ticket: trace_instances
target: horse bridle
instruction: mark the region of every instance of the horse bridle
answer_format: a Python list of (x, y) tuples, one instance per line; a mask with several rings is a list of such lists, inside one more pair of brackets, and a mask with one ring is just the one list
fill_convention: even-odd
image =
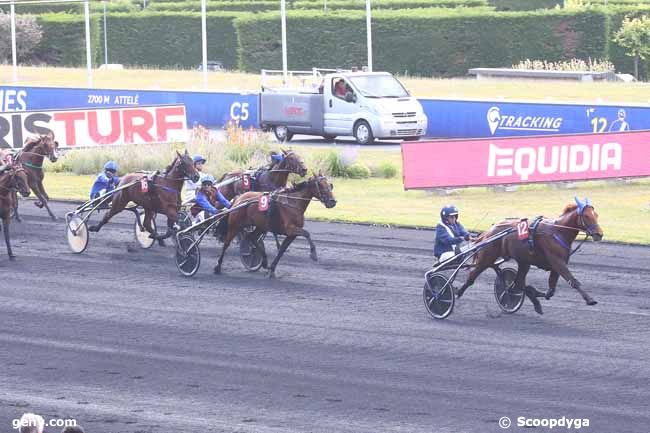
[(16, 174), (20, 172), (25, 172), (24, 168), (21, 163), (21, 166), (17, 167), (11, 167), (6, 173), (11, 179), (9, 185), (9, 186), (10, 187), (0, 186), (0, 188), (10, 191), (19, 191), (17, 185), (15, 184), (16, 180)]
[[(50, 151), (50, 146), (45, 143), (42, 138), (39, 138), (37, 148), (41, 146), (45, 145), (46, 154), (41, 154), (36, 152), (30, 151), (25, 151), (21, 150), (16, 156), (17, 159), (21, 154), (29, 154), (43, 157), (47, 157), (51, 161), (55, 155), (56, 149), (54, 146)], [(21, 163), (28, 167), (38, 169), (42, 169), (42, 165), (40, 166), (35, 165), (28, 162)]]
[(582, 226), (581, 229), (586, 233), (588, 237), (594, 237), (594, 234), (593, 229), (599, 226), (598, 225), (597, 223), (587, 225), (583, 215), (586, 208), (589, 207), (594, 208), (591, 206), (586, 206), (582, 209), (583, 210), (578, 212), (579, 220), (580, 225)]

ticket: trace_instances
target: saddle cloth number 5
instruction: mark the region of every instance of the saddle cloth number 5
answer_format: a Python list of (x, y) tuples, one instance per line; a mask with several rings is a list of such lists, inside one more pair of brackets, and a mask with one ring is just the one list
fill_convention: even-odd
[(262, 195), (259, 200), (258, 207), (259, 211), (265, 212), (264, 211), (268, 210), (269, 206), (269, 196), (267, 195)]
[(251, 183), (250, 176), (246, 175), (245, 174), (242, 178), (242, 185), (244, 190), (246, 191), (250, 191), (251, 187)]
[(517, 223), (517, 230), (518, 236), (520, 240), (524, 240), (528, 239), (529, 235), (529, 231), (528, 220), (523, 220)]

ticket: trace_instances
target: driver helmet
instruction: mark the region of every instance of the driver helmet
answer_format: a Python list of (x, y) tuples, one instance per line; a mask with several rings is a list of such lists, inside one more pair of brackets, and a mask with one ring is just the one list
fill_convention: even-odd
[(194, 164), (201, 163), (205, 164), (207, 161), (205, 158), (200, 155), (194, 155), (192, 159)]
[(202, 178), (201, 183), (203, 185), (207, 185), (211, 186), (214, 184), (215, 180), (215, 178), (211, 175), (206, 175), (206, 176)]
[(111, 160), (106, 163), (103, 168), (104, 168), (104, 171), (109, 171), (115, 173), (117, 172), (118, 168), (118, 166), (116, 162)]
[(446, 222), (448, 217), (454, 215), (458, 216), (459, 214), (458, 208), (455, 206), (450, 204), (443, 207), (440, 212), (441, 221)]

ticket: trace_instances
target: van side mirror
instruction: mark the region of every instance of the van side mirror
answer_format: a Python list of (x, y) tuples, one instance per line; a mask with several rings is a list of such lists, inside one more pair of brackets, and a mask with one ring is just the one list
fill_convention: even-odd
[(355, 94), (351, 92), (347, 92), (345, 96), (345, 101), (349, 103), (352, 103), (357, 101), (357, 98)]

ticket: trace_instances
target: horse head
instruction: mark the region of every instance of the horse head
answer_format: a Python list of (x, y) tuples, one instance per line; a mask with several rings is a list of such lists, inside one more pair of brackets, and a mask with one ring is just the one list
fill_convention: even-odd
[(290, 172), (291, 173), (295, 173), (303, 177), (307, 174), (307, 169), (305, 165), (300, 156), (291, 150), (288, 151), (281, 148), (284, 159), (280, 162), (279, 167)]
[(10, 178), (8, 188), (11, 189), (16, 190), (24, 197), (28, 197), (30, 194), (30, 188), (28, 182), (28, 177), (27, 173), (21, 164), (12, 165), (8, 172), (9, 178)]
[(333, 192), (333, 185), (329, 181), (326, 176), (323, 176), (320, 171), (318, 174), (311, 177), (308, 182), (310, 186), (312, 196), (318, 199), (324, 204), (327, 209), (332, 208), (336, 206), (337, 202), (334, 197)]
[(50, 131), (46, 134), (44, 134), (35, 139), (31, 138), (27, 138), (24, 148), (24, 152), (30, 152), (44, 156), (47, 156), (51, 162), (56, 162), (58, 159), (58, 150), (59, 144), (56, 140), (53, 132)]
[(177, 157), (171, 167), (175, 168), (180, 171), (181, 175), (189, 179), (194, 182), (198, 182), (200, 178), (200, 173), (196, 168), (192, 159), (189, 154), (187, 150), (182, 154), (177, 151)]
[(577, 218), (577, 227), (583, 230), (596, 241), (602, 240), (604, 234), (602, 229), (598, 223), (598, 215), (588, 197), (581, 201), (578, 197), (575, 197)]

